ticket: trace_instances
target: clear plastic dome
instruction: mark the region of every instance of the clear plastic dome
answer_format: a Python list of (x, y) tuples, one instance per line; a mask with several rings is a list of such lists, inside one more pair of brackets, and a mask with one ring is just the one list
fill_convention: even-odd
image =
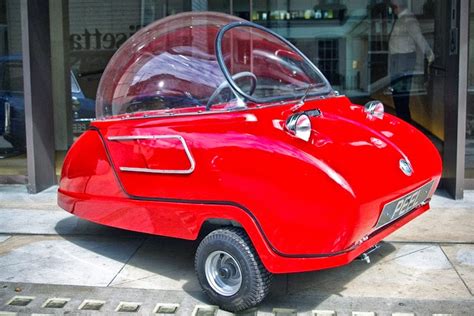
[(190, 12), (176, 15), (160, 20), (139, 31), (120, 47), (108, 64), (101, 79), (96, 100), (96, 111), (98, 119), (123, 115), (132, 116), (189, 113), (217, 110), (239, 109), (253, 104), (293, 99), (332, 92), (330, 85), (315, 66), (297, 49), (285, 39), (265, 28), (233, 16), (214, 12)]
[(190, 12), (171, 16), (157, 21), (142, 29), (121, 46), (109, 62), (100, 81), (96, 101), (96, 116), (100, 118), (130, 113), (158, 110), (170, 108), (200, 106), (204, 100), (208, 99), (220, 84), (226, 80), (216, 60), (215, 47), (216, 35), (222, 26), (235, 21), (243, 21), (242, 19), (225, 14), (205, 12)]

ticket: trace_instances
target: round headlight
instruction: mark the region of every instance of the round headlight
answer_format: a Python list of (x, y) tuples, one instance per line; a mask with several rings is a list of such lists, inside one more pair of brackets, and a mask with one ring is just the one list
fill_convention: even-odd
[(287, 129), (293, 134), (297, 137), (303, 140), (308, 141), (311, 135), (311, 122), (309, 117), (305, 114), (295, 114), (288, 119), (287, 124)]
[(371, 101), (367, 103), (366, 103), (364, 107), (365, 109), (364, 111), (371, 116), (373, 116), (381, 119), (382, 117), (383, 119), (384, 111), (384, 105), (379, 101)]

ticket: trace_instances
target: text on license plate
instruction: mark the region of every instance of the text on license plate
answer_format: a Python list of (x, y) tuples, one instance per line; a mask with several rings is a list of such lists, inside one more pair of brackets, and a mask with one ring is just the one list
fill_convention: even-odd
[(376, 228), (383, 226), (395, 220), (404, 215), (410, 211), (414, 209), (427, 199), (429, 193), (433, 185), (433, 180), (425, 185), (418, 189), (404, 196), (385, 205), (383, 209), (380, 217), (377, 223)]

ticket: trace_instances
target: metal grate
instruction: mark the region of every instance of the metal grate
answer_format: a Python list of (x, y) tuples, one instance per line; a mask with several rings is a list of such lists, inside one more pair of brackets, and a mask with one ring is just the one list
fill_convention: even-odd
[(254, 308), (250, 309), (240, 312), (239, 312), (235, 315), (242, 316), (257, 316), (258, 314), (258, 310), (257, 308)]
[(78, 309), (81, 310), (100, 311), (101, 308), (105, 305), (105, 301), (97, 300), (84, 300), (81, 304)]
[(179, 308), (179, 304), (170, 304), (161, 303), (157, 304), (154, 310), (154, 313), (157, 314), (175, 314), (178, 308)]
[(139, 308), (140, 310), (141, 303), (131, 302), (120, 302), (115, 311), (120, 312), (126, 312), (133, 313), (138, 312)]
[(22, 307), (26, 306), (30, 303), (35, 299), (35, 297), (25, 296), (16, 296), (12, 298), (6, 305), (15, 306), (22, 306)]
[(273, 314), (276, 316), (295, 316), (297, 315), (297, 311), (294, 309), (278, 308), (274, 308), (273, 310)]
[(54, 308), (59, 309), (64, 308), (64, 306), (71, 300), (68, 298), (50, 298), (46, 300), (46, 302), (41, 306), (44, 308)]
[(312, 310), (312, 315), (315, 316), (336, 316), (336, 312), (335, 311), (325, 310), (314, 310), (313, 312)]
[(217, 306), (203, 305), (196, 305), (194, 309), (192, 315), (193, 316), (214, 316), (217, 314), (218, 308)]

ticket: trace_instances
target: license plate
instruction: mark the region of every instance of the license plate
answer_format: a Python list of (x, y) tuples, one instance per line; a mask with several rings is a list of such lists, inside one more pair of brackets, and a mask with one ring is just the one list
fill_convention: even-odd
[(419, 206), (422, 202), (426, 200), (434, 182), (432, 181), (418, 189), (404, 196), (385, 205), (383, 209), (380, 217), (375, 228), (379, 228), (388, 224), (394, 221)]

